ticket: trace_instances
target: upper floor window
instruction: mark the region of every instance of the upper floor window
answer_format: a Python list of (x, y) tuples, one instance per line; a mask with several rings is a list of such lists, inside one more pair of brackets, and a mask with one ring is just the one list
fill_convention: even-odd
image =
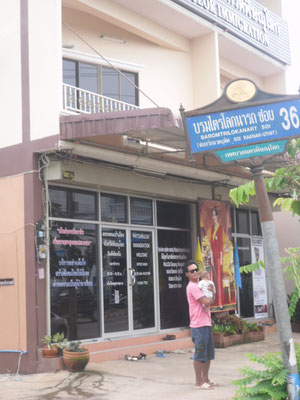
[(67, 59), (63, 59), (63, 83), (74, 86), (91, 92), (98, 93), (111, 98), (134, 105), (138, 105), (138, 92), (136, 89), (127, 79), (137, 86), (138, 84), (138, 75), (139, 74), (125, 71), (121, 71), (126, 77), (126, 79), (114, 69), (98, 65)]

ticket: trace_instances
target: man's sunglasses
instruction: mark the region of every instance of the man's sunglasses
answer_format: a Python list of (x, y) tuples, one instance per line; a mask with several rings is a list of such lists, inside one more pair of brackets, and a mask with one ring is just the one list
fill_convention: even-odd
[(189, 273), (193, 273), (198, 272), (198, 269), (196, 268), (188, 271)]

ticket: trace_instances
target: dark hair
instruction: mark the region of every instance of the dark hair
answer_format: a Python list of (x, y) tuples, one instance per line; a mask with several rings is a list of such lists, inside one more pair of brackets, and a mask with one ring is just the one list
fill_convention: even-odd
[(194, 266), (198, 267), (196, 262), (193, 260), (188, 260), (190, 261), (186, 261), (184, 265), (184, 271), (187, 272), (188, 272), (188, 267), (191, 265), (196, 265)]
[(212, 214), (214, 212), (216, 216), (218, 215), (218, 211), (216, 207), (213, 207), (212, 210)]

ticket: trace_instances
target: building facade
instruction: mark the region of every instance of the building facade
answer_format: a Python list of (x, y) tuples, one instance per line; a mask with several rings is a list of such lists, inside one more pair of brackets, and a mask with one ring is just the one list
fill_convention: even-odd
[[(1, 2), (2, 30), (1, 41), (3, 52), (10, 54), (2, 62), (1, 100), (2, 108), (0, 147), (1, 232), (0, 305), (3, 320), (0, 338), (0, 372), (14, 371), (18, 365), (22, 372), (38, 371), (38, 350), (46, 332), (64, 331), (70, 340), (77, 339), (95, 343), (114, 338), (150, 335), (188, 327), (183, 263), (195, 255), (201, 220), (199, 199), (212, 201), (212, 208), (226, 203), (229, 215), (230, 239), (238, 242), (241, 266), (251, 262), (252, 240), (262, 240), (255, 200), (246, 208), (236, 210), (229, 201), (229, 190), (251, 179), (250, 171), (239, 165), (223, 166), (211, 155), (196, 155), (190, 162), (179, 110), (181, 103), (187, 111), (198, 108), (217, 100), (228, 81), (241, 77), (251, 79), (265, 92), (285, 93), (285, 67), (290, 63), (287, 26), (281, 15), (281, 1), (129, 0), (6, 0)], [(237, 303), (228, 301), (244, 317), (255, 317), (260, 312), (253, 298), (253, 276), (243, 278), (243, 289), (237, 293)], [(222, 285), (235, 295), (233, 273), (229, 268)]]

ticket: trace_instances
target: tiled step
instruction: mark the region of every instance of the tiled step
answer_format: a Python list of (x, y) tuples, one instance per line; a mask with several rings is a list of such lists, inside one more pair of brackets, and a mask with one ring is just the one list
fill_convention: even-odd
[[(185, 349), (193, 346), (190, 336), (190, 329), (185, 329), (183, 330), (173, 331), (166, 334), (157, 334), (118, 339), (103, 340), (98, 342), (86, 343), (83, 345), (90, 350), (90, 362), (95, 363), (104, 361), (121, 359), (125, 357), (125, 355), (139, 355), (140, 353), (149, 354), (159, 351), (171, 351)], [(62, 357), (51, 359), (45, 359), (43, 356), (42, 349), (38, 349), (38, 367), (37, 372), (54, 372), (60, 369), (64, 368)], [(168, 335), (175, 335), (175, 340), (163, 340)]]
[(176, 340), (162, 340), (162, 338), (153, 337), (151, 342), (148, 337), (141, 338), (135, 340), (131, 339), (129, 344), (127, 340), (109, 343), (113, 346), (104, 346), (102, 342), (100, 346), (89, 346), (90, 352), (90, 362), (99, 362), (104, 361), (121, 359), (125, 357), (125, 355), (138, 355), (141, 353), (150, 354), (155, 352), (164, 350), (167, 351), (172, 351), (176, 350), (185, 349), (194, 346), (189, 335), (187, 336), (180, 337), (174, 333), (176, 336)]

